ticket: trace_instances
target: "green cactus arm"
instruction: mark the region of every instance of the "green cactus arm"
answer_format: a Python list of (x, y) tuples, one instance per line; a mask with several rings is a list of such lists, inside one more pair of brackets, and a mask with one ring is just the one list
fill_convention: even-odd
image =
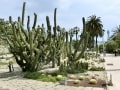
[(33, 32), (30, 32), (30, 55), (32, 58), (33, 50)]
[(57, 24), (56, 20), (56, 16), (57, 8), (55, 8), (54, 13), (54, 25), (53, 29), (54, 33), (54, 41), (56, 37)]
[(12, 18), (13, 17), (9, 16), (9, 22), (12, 23)]
[(38, 25), (37, 29), (36, 29), (33, 42), (36, 42), (40, 34), (41, 27)]
[(54, 27), (57, 28), (57, 24), (56, 19), (57, 8), (55, 8), (54, 13)]
[(34, 13), (34, 21), (32, 29), (36, 29), (35, 28), (37, 21), (37, 15), (38, 14)]
[(73, 58), (75, 58), (78, 51), (78, 49), (80, 46), (84, 38), (83, 39), (83, 35), (81, 35), (81, 38), (79, 42), (78, 43), (73, 55)]
[(86, 37), (84, 42), (84, 46), (82, 50), (78, 56), (78, 57), (75, 58), (75, 62), (76, 61), (81, 58), (83, 54), (86, 49), (88, 42), (89, 34), (90, 33), (86, 32)]
[(76, 58), (76, 55), (78, 51), (78, 49), (82, 43), (84, 39), (84, 36), (86, 35), (84, 35), (86, 31), (85, 18), (83, 16), (82, 20), (83, 24), (83, 31), (81, 35), (81, 37), (75, 50), (73, 56), (73, 58)]
[[(12, 24), (12, 29), (14, 37), (14, 38), (19, 45), (20, 46), (22, 46), (19, 39), (18, 38), (16, 31), (15, 23)], [(9, 38), (11, 38), (10, 36)]]
[(29, 33), (30, 30), (30, 25), (29, 27), (30, 21), (30, 16), (28, 16), (27, 25), (27, 29)]
[(72, 52), (72, 36), (70, 36), (70, 40), (69, 47), (69, 53), (71, 56)]
[(67, 57), (69, 54), (68, 43), (68, 32), (66, 32), (66, 45)]
[(24, 37), (24, 34), (21, 32), (23, 28), (21, 29), (22, 28), (18, 28), (19, 30), (18, 29), (19, 33), (21, 39), (28, 48), (29, 48), (28, 44), (29, 45), (27, 41), (25, 40), (26, 36), (25, 38), (26, 34)]
[(46, 16), (46, 20), (47, 26), (47, 30), (51, 30), (51, 27), (50, 23), (49, 18), (50, 17)]
[(51, 31), (51, 27), (50, 23), (49, 18), (47, 15), (46, 17), (47, 29), (47, 33), (48, 33), (46, 41), (50, 41), (49, 40), (51, 41), (52, 36)]
[(22, 14), (22, 25), (24, 25), (24, 21), (25, 11), (26, 2), (23, 3)]

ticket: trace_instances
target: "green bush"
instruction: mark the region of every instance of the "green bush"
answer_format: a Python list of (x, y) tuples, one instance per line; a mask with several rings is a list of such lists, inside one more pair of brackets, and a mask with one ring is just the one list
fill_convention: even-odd
[(64, 64), (64, 63), (60, 65), (59, 70), (61, 72), (69, 73), (73, 74), (77, 73), (84, 72), (87, 70), (88, 70), (89, 63), (88, 62), (84, 62), (80, 61), (79, 63), (79, 61), (74, 63), (69, 63), (69, 62), (66, 64)]
[(44, 73), (36, 72), (26, 72), (24, 75), (25, 78), (34, 79), (39, 79), (41, 77), (39, 76), (44, 77), (46, 76), (42, 74)]
[(56, 77), (56, 76), (49, 75), (39, 72), (27, 72), (24, 74), (24, 78), (26, 78), (38, 80), (45, 82), (57, 82), (58, 81)]
[(111, 40), (109, 41), (105, 44), (106, 48), (106, 52), (109, 53), (114, 53), (114, 49), (115, 51), (118, 47), (118, 45), (115, 41)]

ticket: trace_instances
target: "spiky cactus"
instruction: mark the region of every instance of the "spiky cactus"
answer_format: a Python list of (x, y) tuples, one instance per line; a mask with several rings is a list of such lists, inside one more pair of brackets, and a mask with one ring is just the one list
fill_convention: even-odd
[(58, 9), (55, 9), (54, 14), (54, 23), (53, 32), (52, 34), (52, 29), (50, 23), (49, 18), (50, 17), (46, 16), (47, 28), (47, 32), (45, 31), (44, 24), (40, 25), (42, 26), (38, 25), (36, 28), (37, 19), (37, 15), (38, 14), (34, 13), (34, 20), (32, 28), (30, 28), (30, 16), (28, 16), (27, 25), (27, 29), (25, 29), (24, 22), (25, 11), (25, 7), (26, 3), (24, 1), (22, 13), (22, 17), (18, 17), (18, 21), (12, 21), (12, 17), (10, 15), (9, 20), (9, 26), (5, 26), (6, 31), (9, 31), (7, 30), (11, 31), (11, 34), (9, 36), (5, 31), (7, 39), (6, 37), (6, 39), (9, 45), (9, 48), (11, 52), (14, 56), (16, 60), (16, 61), (22, 69), (22, 71), (36, 71), (44, 65), (50, 63), (52, 60), (52, 65), (54, 68), (56, 63), (60, 64), (60, 59), (62, 51), (61, 47), (62, 48), (63, 47), (64, 39), (65, 35), (64, 32), (62, 32), (61, 28), (57, 26), (56, 19), (56, 10)]
[[(82, 18), (83, 24), (83, 31), (81, 35), (80, 36), (80, 40), (77, 40), (76, 46), (74, 51), (71, 49), (72, 45), (72, 37), (70, 34), (70, 42), (68, 42), (68, 32), (66, 32), (66, 48), (67, 52), (68, 62), (70, 64), (67, 64), (71, 67), (72, 65), (73, 67), (76, 62), (77, 61), (81, 58), (84, 53), (85, 49), (86, 51), (89, 36), (89, 34), (90, 33), (86, 32), (86, 27), (85, 20), (86, 19)], [(84, 43), (84, 47), (82, 47), (80, 52), (78, 52), (78, 49), (80, 46), (81, 45)]]
[(55, 67), (56, 62), (59, 67), (60, 63), (60, 60), (62, 52), (62, 49), (64, 45), (65, 34), (64, 31), (61, 30), (63, 29), (58, 26), (57, 25), (56, 18), (56, 14), (57, 8), (55, 8), (54, 13), (54, 21), (53, 34), (51, 32), (51, 28), (52, 30), (50, 23), (48, 15), (46, 18), (47, 26), (47, 27), (49, 34), (51, 37), (51, 43), (50, 48), (51, 46), (50, 50), (51, 52), (52, 66), (53, 67)]
[(16, 60), (16, 61), (22, 69), (24, 71), (34, 71), (38, 70), (38, 69), (41, 64), (41, 62), (43, 62), (41, 58), (42, 58), (43, 53), (45, 53), (45, 49), (47, 49), (47, 46), (46, 48), (44, 43), (43, 45), (40, 43), (43, 43), (45, 38), (45, 35), (43, 29), (45, 28), (38, 26), (36, 29), (37, 16), (34, 12), (34, 22), (31, 30), (29, 25), (30, 21), (30, 17), (28, 16), (27, 26), (27, 30), (24, 29), (24, 20), (25, 6), (25, 2), (23, 5), (22, 19), (22, 21), (20, 17), (18, 17), (18, 21), (16, 22), (12, 21), (12, 17), (9, 17), (10, 26), (5, 28), (7, 29), (11, 29), (12, 35), (8, 36), (7, 34), (7, 41), (10, 47), (11, 54), (12, 52), (14, 56)]

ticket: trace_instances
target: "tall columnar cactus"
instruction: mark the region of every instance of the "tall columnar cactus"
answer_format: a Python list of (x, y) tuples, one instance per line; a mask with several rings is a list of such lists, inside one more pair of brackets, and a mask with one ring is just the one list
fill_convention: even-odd
[(12, 35), (10, 36), (6, 35), (8, 36), (7, 40), (10, 47), (10, 50), (13, 54), (15, 58), (17, 63), (19, 64), (23, 71), (34, 71), (38, 70), (39, 67), (41, 63), (40, 62), (42, 53), (46, 53), (44, 52), (47, 47), (45, 47), (43, 43), (43, 46), (41, 43), (45, 42), (42, 40), (45, 39), (43, 32), (43, 27), (39, 27), (39, 25), (36, 29), (37, 16), (34, 12), (34, 21), (32, 29), (31, 30), (29, 25), (30, 21), (30, 17), (28, 15), (27, 30), (24, 29), (24, 20), (25, 6), (25, 2), (23, 5), (22, 19), (22, 21), (20, 17), (18, 17), (18, 21), (17, 22), (13, 22), (12, 19), (12, 17), (9, 18), (10, 26), (5, 28), (7, 29), (11, 29)]
[[(70, 36), (70, 44), (68, 41), (68, 32), (66, 32), (66, 48), (67, 52), (68, 60), (70, 63), (74, 63), (75, 62), (81, 58), (83, 54), (86, 49), (88, 41), (89, 34), (90, 33), (86, 32), (86, 27), (85, 20), (86, 19), (82, 18), (83, 24), (83, 31), (80, 37), (80, 41), (79, 39), (77, 44), (76, 42), (76, 47), (74, 51), (73, 52), (71, 48), (72, 46), (72, 36)], [(83, 42), (84, 43), (84, 47), (83, 48), (82, 47), (80, 52), (78, 55), (78, 49), (80, 46), (80, 44), (81, 46)], [(69, 43), (69, 47), (68, 45)]]
[(56, 62), (59, 67), (60, 63), (60, 59), (62, 51), (62, 48), (64, 44), (65, 34), (61, 29), (58, 25), (57, 27), (56, 16), (56, 14), (57, 8), (55, 8), (54, 13), (54, 21), (53, 34), (51, 33), (51, 29), (52, 29), (49, 21), (49, 17), (48, 16), (46, 17), (47, 27), (49, 33), (48, 33), (51, 37), (51, 44), (50, 45), (51, 49), (50, 47), (51, 57), (52, 63), (52, 67), (55, 67)]
[(60, 58), (62, 50), (61, 49), (64, 44), (64, 38), (65, 34), (64, 34), (59, 26), (57, 26), (56, 19), (56, 10), (58, 9), (55, 9), (54, 14), (54, 23), (53, 32), (52, 34), (52, 29), (50, 23), (49, 18), (50, 17), (46, 16), (47, 28), (47, 33), (45, 30), (44, 25), (43, 23), (41, 27), (39, 24), (36, 28), (37, 19), (37, 15), (38, 14), (34, 13), (34, 20), (32, 28), (30, 28), (30, 16), (28, 16), (27, 25), (27, 29), (23, 28), (25, 27), (24, 25), (25, 7), (26, 2), (25, 4), (24, 2), (23, 7), (22, 14), (22, 18), (20, 17), (18, 17), (18, 21), (16, 22), (12, 21), (12, 17), (10, 15), (9, 20), (10, 25), (9, 26), (5, 26), (6, 30), (11, 30), (11, 34), (9, 35), (6, 33), (7, 38), (6, 38), (10, 48), (9, 48), (11, 52), (14, 56), (16, 60), (16, 61), (22, 69), (24, 71), (36, 71), (44, 65), (49, 63), (52, 61), (53, 68), (58, 61), (58, 66), (60, 63)]

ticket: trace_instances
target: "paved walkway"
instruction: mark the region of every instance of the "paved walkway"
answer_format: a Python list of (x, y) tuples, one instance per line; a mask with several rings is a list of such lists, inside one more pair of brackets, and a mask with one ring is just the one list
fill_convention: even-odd
[[(2, 67), (2, 69), (0, 66), (0, 90), (105, 90), (103, 88), (89, 87), (78, 87), (66, 86), (60, 85), (57, 83), (51, 83), (38, 81), (29, 79), (22, 78), (21, 75), (22, 75), (19, 69), (16, 68), (15, 72), (11, 73), (8, 73), (8, 70), (9, 72), (7, 65), (6, 67)], [(106, 56), (105, 58), (108, 64), (108, 61), (112, 62), (110, 61), (114, 59), (116, 60), (118, 58), (120, 58), (120, 57), (116, 57), (110, 56), (111, 57)], [(106, 65), (108, 72), (111, 72), (113, 71), (110, 71), (112, 66), (108, 66)], [(109, 90), (118, 90), (120, 89), (116, 89), (113, 87), (114, 88), (109, 87), (112, 88)], [(120, 80), (119, 78), (120, 74), (120, 71), (117, 79), (116, 77), (116, 80)], [(113, 79), (114, 77), (114, 75), (117, 75), (115, 74), (113, 74)], [(116, 72), (118, 71), (115, 71), (112, 73)], [(114, 81), (112, 82), (116, 84)], [(118, 84), (116, 87), (118, 88)], [(119, 64), (120, 66), (120, 63)], [(1, 88), (2, 86), (2, 89)]]
[(22, 75), (20, 71), (16, 71), (13, 73), (8, 73), (8, 71), (6, 72), (7, 71), (3, 68), (4, 69), (0, 69), (0, 90), (104, 90), (103, 88), (87, 87), (78, 87), (68, 86), (60, 85), (57, 83), (43, 82), (30, 79), (26, 79), (21, 77), (21, 75)]
[(107, 71), (108, 81), (110, 80), (110, 75), (112, 75), (112, 78), (113, 86), (108, 86), (108, 90), (120, 90), (120, 56), (116, 56), (116, 57), (112, 54), (108, 54), (104, 57), (106, 61), (105, 64), (105, 66)]

